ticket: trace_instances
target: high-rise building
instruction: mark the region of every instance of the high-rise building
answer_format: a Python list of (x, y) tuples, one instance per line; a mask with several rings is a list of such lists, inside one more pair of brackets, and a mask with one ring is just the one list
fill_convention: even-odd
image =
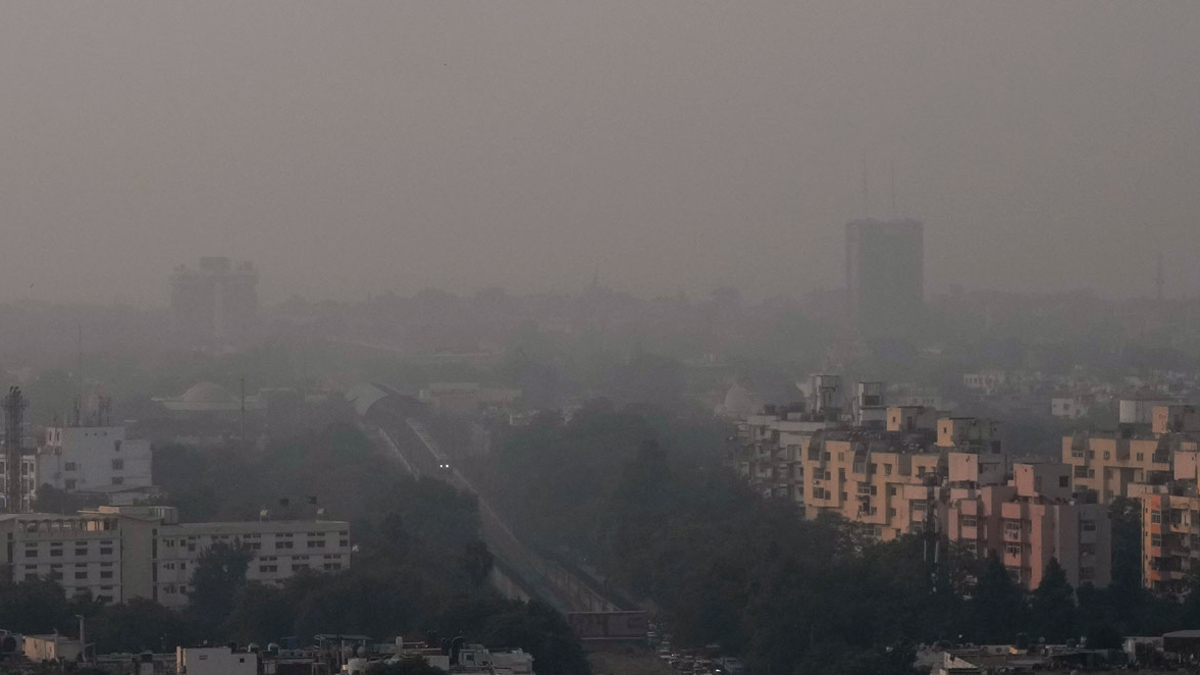
[(860, 335), (868, 338), (909, 336), (920, 324), (924, 305), (923, 244), (923, 223), (912, 219), (883, 220), (859, 219), (846, 224), (846, 286), (851, 319)]
[(187, 341), (195, 343), (209, 343), (219, 341), (236, 341), (244, 338), (252, 332), (256, 324), (258, 304), (256, 289), (258, 274), (252, 263), (244, 262), (234, 265), (228, 257), (201, 257), (198, 269), (192, 269), (183, 264), (172, 273), (172, 310), (175, 333)]

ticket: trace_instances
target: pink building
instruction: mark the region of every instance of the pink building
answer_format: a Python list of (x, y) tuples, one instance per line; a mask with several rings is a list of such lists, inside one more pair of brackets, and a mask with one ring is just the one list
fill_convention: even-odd
[(944, 530), (951, 541), (967, 545), (978, 555), (997, 553), (1015, 580), (1029, 590), (1038, 587), (1050, 558), (1056, 558), (1074, 587), (1087, 582), (1099, 587), (1107, 586), (1111, 577), (1111, 524), (1105, 507), (1072, 495), (1071, 466), (1060, 463), (1015, 464), (1012, 479), (1005, 485), (988, 485), (981, 479), (988, 471), (976, 462), (956, 461), (951, 456), (950, 494), (942, 506), (941, 518)]

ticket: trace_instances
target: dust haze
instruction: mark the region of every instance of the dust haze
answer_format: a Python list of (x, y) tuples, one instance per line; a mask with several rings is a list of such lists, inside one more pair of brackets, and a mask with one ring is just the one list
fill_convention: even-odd
[(1164, 253), (1168, 296), (1189, 297), (1200, 288), (1200, 272), (1187, 262), (1200, 254), (1200, 86), (1200, 5), (1194, 3), (684, 2), (323, 3), (259, 2), (10, 3), (0, 9), (0, 278), (0, 298), (166, 305), (170, 269), (206, 254), (256, 261), (266, 303), (292, 296), (346, 299), (432, 287), (466, 293), (497, 284), (517, 293), (580, 289), (597, 273), (611, 287), (645, 296), (733, 287), (758, 298), (842, 286), (842, 223), (865, 214), (910, 216), (925, 221), (927, 292), (951, 287), (1048, 291), (1087, 288), (1120, 298), (1154, 293), (1156, 255)]

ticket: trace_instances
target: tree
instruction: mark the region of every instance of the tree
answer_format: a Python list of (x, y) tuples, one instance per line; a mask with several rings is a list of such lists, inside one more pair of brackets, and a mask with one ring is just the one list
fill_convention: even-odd
[(1032, 595), (1030, 629), (1033, 636), (1043, 638), (1052, 643), (1060, 643), (1069, 638), (1077, 635), (1077, 611), (1073, 590), (1067, 580), (1066, 573), (1055, 558), (1051, 558), (1046, 568), (1041, 582)]
[(300, 585), (290, 585), (287, 589), (277, 588), (254, 582), (243, 584), (234, 598), (234, 605), (227, 624), (230, 637), (240, 642), (247, 643), (255, 642), (264, 643), (278, 641), (281, 637), (294, 634), (294, 619), (296, 612), (292, 598), (287, 591), (297, 589)]
[[(444, 671), (431, 665), (424, 657), (417, 655), (405, 657), (394, 663), (384, 664), (377, 668), (377, 675), (444, 675)], [(369, 675), (376, 675), (376, 670), (368, 670)]]
[(1014, 641), (1017, 635), (1025, 625), (1027, 609), (1021, 592), (996, 554), (992, 552), (988, 557), (973, 591), (971, 610), (976, 641), (986, 643), (1006, 643)]
[(461, 563), (465, 572), (475, 586), (479, 587), (487, 581), (493, 567), (494, 559), (486, 544), (481, 541), (469, 543), (465, 546)]
[(184, 616), (147, 599), (135, 598), (125, 603), (106, 606), (86, 623), (88, 641), (96, 643), (96, 653), (108, 653), (119, 652), (136, 653), (146, 650), (161, 652), (189, 642), (197, 636)]
[(591, 675), (590, 667), (584, 653), (582, 645), (562, 615), (552, 608), (537, 601), (525, 603), (515, 602), (507, 603), (507, 610), (493, 616), (481, 638), (485, 645), (500, 647), (518, 647), (530, 653), (534, 659), (534, 671), (540, 675)]
[(249, 550), (238, 545), (217, 543), (203, 551), (198, 558), (192, 578), (194, 589), (189, 595), (191, 602), (191, 612), (199, 625), (213, 631), (217, 630), (230, 615), (234, 607), (234, 600), (238, 592), (245, 583), (246, 573), (253, 556)]
[(17, 583), (0, 583), (0, 626), (27, 633), (47, 633), (57, 629), (65, 629), (75, 622), (70, 612), (64, 589), (52, 580), (34, 579)]

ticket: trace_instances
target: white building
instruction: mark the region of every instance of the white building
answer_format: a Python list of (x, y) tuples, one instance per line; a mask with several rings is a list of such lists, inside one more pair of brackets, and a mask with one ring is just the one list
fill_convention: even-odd
[(134, 597), (149, 598), (175, 608), (187, 604), (192, 573), (202, 552), (218, 542), (245, 546), (254, 554), (246, 575), (249, 580), (277, 585), (303, 570), (331, 572), (350, 568), (349, 524), (342, 521), (260, 521), (213, 523), (179, 523), (175, 507), (145, 506), (104, 506), (70, 516), (46, 514), (0, 514), (0, 541), (8, 541), (0, 550), (0, 565), (10, 564), (16, 583), (37, 578), (53, 579), (63, 586), (69, 598), (86, 593), (105, 602), (121, 602)]
[(302, 571), (335, 572), (350, 568), (350, 547), (349, 524), (341, 521), (249, 521), (218, 523), (165, 523), (158, 529), (155, 584), (152, 598), (166, 606), (174, 607), (187, 605), (191, 576), (202, 552), (216, 543), (239, 544), (250, 549), (254, 555), (246, 575), (248, 580), (279, 586), (287, 579)]
[(37, 452), (37, 473), (38, 487), (47, 484), (55, 488), (71, 492), (107, 492), (150, 487), (152, 483), (152, 450), (150, 441), (128, 439), (123, 426), (68, 426), (47, 428), (45, 443)]
[(83, 652), (83, 644), (78, 640), (54, 634), (52, 635), (28, 635), (24, 637), (23, 652), (26, 658), (32, 662), (37, 663), (51, 661), (73, 662), (79, 659)]
[(1089, 414), (1095, 398), (1088, 396), (1058, 396), (1051, 399), (1051, 415), (1060, 419), (1075, 420), (1085, 417)]
[(83, 594), (108, 602), (121, 602), (126, 599), (125, 584), (137, 575), (131, 571), (127, 580), (125, 572), (127, 549), (122, 540), (123, 536), (130, 539), (128, 550), (136, 549), (137, 534), (128, 527), (124, 532), (117, 517), (97, 514), (82, 514), (71, 516), (43, 514), (10, 514), (0, 516), (0, 538), (7, 541), (7, 547), (0, 547), (0, 563), (11, 565), (13, 582), (21, 582), (38, 578), (54, 580), (64, 587), (68, 598)]
[(234, 651), (229, 646), (221, 647), (178, 647), (176, 653), (176, 672), (180, 675), (258, 675), (258, 657), (255, 653)]
[(5, 511), (26, 511), (31, 510), (37, 484), (36, 455), (30, 454), (22, 454), (17, 477), (18, 484), (14, 494), (8, 487), (9, 476), (7, 464), (7, 453), (0, 451), (0, 506)]

